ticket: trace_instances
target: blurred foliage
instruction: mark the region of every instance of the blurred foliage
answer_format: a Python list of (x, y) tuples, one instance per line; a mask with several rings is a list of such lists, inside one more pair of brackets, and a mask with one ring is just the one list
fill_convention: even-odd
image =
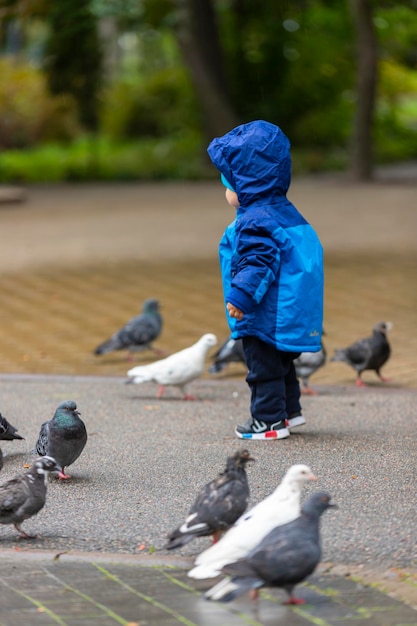
[(186, 73), (182, 67), (167, 68), (154, 72), (141, 82), (133, 82), (127, 79), (116, 80), (109, 86), (104, 95), (101, 116), (101, 129), (104, 134), (116, 139), (127, 139), (131, 137), (144, 137), (148, 136), (160, 138), (165, 136), (191, 132), (198, 133), (199, 129), (198, 106)]
[[(61, 0), (8, 0), (9, 7), (19, 6), (20, 24), (26, 19), (25, 41), (19, 59), (27, 57), (36, 65), (40, 55), (48, 68), (55, 58), (56, 91), (72, 94), (58, 97), (48, 97), (44, 74), (27, 63), (2, 61), (0, 68), (0, 146), (25, 148), (43, 142), (72, 140), (69, 146), (50, 145), (32, 150), (29, 155), (19, 152), (4, 153), (0, 160), (0, 175), (3, 180), (42, 180), (46, 171), (51, 180), (123, 179), (211, 176), (212, 170), (207, 168), (201, 109), (178, 45), (176, 30), (181, 0)], [(264, 117), (280, 125), (293, 143), (294, 172), (345, 168), (355, 106), (355, 64), (352, 25), (347, 1), (297, 0), (278, 3), (274, 0), (213, 0), (224, 54), (224, 66), (237, 116), (243, 121)], [(380, 55), (377, 106), (374, 131), (376, 161), (417, 158), (417, 12), (414, 0), (375, 2), (375, 19)], [(98, 139), (80, 138), (75, 108), (83, 99), (87, 107), (82, 115), (85, 129), (98, 127)], [(97, 20), (114, 20), (114, 38), (99, 46), (96, 36)], [(51, 36), (46, 51), (40, 52), (40, 31), (33, 28), (33, 15), (41, 16)], [(118, 65), (106, 67), (105, 81), (101, 81), (101, 54), (108, 54), (110, 46)], [(88, 12), (77, 15), (77, 7)]]
[(84, 137), (66, 146), (59, 144), (47, 144), (24, 151), (10, 150), (0, 154), (0, 182), (36, 182), (87, 181), (92, 180), (109, 181), (113, 180), (130, 181), (141, 179), (152, 180), (175, 179), (199, 179), (205, 176), (205, 166), (201, 158), (201, 150), (200, 137), (190, 133), (177, 138), (145, 139), (139, 141), (121, 142), (112, 141), (104, 138)]
[(98, 121), (98, 110), (99, 94), (102, 77), (102, 61), (101, 44), (98, 36), (97, 19), (90, 10), (90, 0), (50, 0), (47, 17), (49, 29), (49, 35), (46, 47), (44, 65), (48, 78), (49, 87), (53, 94), (71, 94), (77, 102), (81, 123), (89, 130), (96, 129)]
[(59, 140), (67, 141), (76, 136), (80, 131), (77, 119), (76, 105), (71, 95), (52, 97), (47, 89), (45, 76), (28, 64), (15, 61), (4, 57), (0, 62), (0, 147), (4, 149), (9, 148), (24, 148), (43, 141)]

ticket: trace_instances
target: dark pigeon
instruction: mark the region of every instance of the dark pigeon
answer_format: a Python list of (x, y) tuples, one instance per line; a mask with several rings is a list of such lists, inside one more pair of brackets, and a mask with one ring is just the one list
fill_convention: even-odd
[(47, 481), (49, 473), (53, 471), (59, 471), (60, 467), (53, 458), (46, 456), (35, 461), (31, 468), (24, 474), (8, 480), (0, 485), (0, 524), (13, 524), (19, 533), (21, 538), (28, 539), (37, 537), (29, 535), (20, 527), (22, 522), (38, 513), (45, 506), (47, 487)]
[(0, 414), (0, 440), (5, 440), (9, 441), (14, 440), (23, 440), (23, 437), (17, 434), (18, 429), (11, 425), (7, 420), (7, 419)]
[(299, 357), (294, 360), (294, 364), (297, 376), (301, 381), (301, 392), (304, 394), (317, 395), (317, 391), (311, 388), (309, 384), (309, 379), (317, 370), (325, 365), (327, 357), (327, 353), (324, 345), (322, 341), (320, 351), (316, 352), (302, 352)]
[(158, 300), (152, 298), (146, 300), (143, 306), (142, 313), (128, 321), (123, 327), (113, 334), (111, 338), (99, 345), (94, 352), (95, 355), (102, 355), (114, 351), (127, 349), (130, 357), (132, 352), (145, 350), (148, 349), (161, 352), (153, 348), (152, 344), (161, 334), (163, 322), (160, 313), (160, 306)]
[(222, 371), (228, 364), (233, 362), (242, 363), (246, 365), (242, 342), (242, 339), (236, 339), (228, 338), (220, 347), (218, 351), (213, 356), (214, 363), (211, 365), (208, 371), (213, 374)]
[(247, 450), (240, 450), (227, 459), (226, 468), (219, 476), (204, 486), (198, 495), (184, 523), (169, 536), (167, 548), (171, 550), (185, 545), (196, 537), (213, 536), (213, 543), (217, 541), (220, 535), (233, 525), (236, 520), (245, 512), (249, 499), (249, 487), (245, 468), (247, 463), (254, 460)]
[(72, 477), (64, 473), (65, 468), (75, 462), (82, 452), (87, 442), (87, 431), (84, 423), (80, 418), (80, 413), (76, 410), (78, 405), (73, 401), (69, 400), (61, 403), (57, 408), (52, 419), (43, 423), (41, 427), (38, 439), (33, 452), (42, 456), (46, 455), (54, 457), (61, 468), (59, 471), (59, 479), (65, 479)]
[(278, 527), (273, 530), (251, 551), (247, 557), (223, 567), (222, 573), (229, 575), (205, 593), (205, 599), (228, 602), (250, 590), (253, 598), (257, 597), (259, 587), (276, 587), (285, 589), (289, 597), (285, 604), (303, 604), (305, 600), (294, 597), (293, 589), (306, 578), (313, 573), (321, 558), (320, 529), (320, 517), (328, 508), (336, 506), (330, 503), (331, 498), (326, 492), (317, 492), (310, 497), (302, 507), (300, 516), (287, 524)]
[(380, 370), (390, 357), (391, 349), (387, 339), (387, 333), (393, 325), (389, 322), (380, 322), (374, 326), (372, 336), (362, 339), (343, 349), (336, 349), (334, 356), (329, 360), (334, 361), (342, 361), (346, 363), (356, 370), (357, 374), (356, 382), (357, 386), (366, 386), (360, 375), (366, 370), (370, 370), (375, 371), (381, 381), (385, 382), (389, 380), (382, 376)]

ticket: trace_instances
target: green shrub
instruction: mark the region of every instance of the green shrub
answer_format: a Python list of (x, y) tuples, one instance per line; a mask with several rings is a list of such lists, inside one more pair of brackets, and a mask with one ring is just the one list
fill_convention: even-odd
[(101, 118), (101, 131), (114, 139), (129, 139), (133, 137), (164, 137), (168, 134), (171, 136), (180, 133), (198, 132), (199, 126), (198, 106), (194, 94), (184, 70), (178, 67), (169, 67), (157, 71), (141, 80), (135, 82), (125, 79), (118, 80), (109, 87), (103, 97), (103, 102)]
[(85, 137), (68, 145), (49, 144), (26, 150), (10, 150), (0, 154), (0, 182), (26, 183), (25, 182), (39, 183), (68, 181), (115, 180), (123, 181), (177, 179), (198, 179), (206, 177), (206, 165), (202, 156), (201, 139), (198, 134), (188, 133), (178, 137), (165, 138), (160, 140), (148, 139), (132, 142), (117, 142), (104, 138)]
[(68, 140), (76, 136), (79, 129), (76, 120), (76, 108), (70, 96), (53, 97), (48, 94), (45, 79), (41, 72), (28, 64), (9, 59), (4, 58), (0, 60), (0, 148), (21, 148), (31, 146), (42, 140)]

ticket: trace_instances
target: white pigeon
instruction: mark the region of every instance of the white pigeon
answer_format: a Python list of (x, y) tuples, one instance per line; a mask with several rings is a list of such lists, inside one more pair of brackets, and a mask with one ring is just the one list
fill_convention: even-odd
[(308, 466), (302, 464), (298, 464), (290, 467), (279, 485), (274, 492), (241, 516), (219, 541), (200, 554), (196, 559), (194, 568), (188, 572), (188, 576), (197, 579), (213, 578), (219, 575), (223, 567), (247, 556), (252, 549), (272, 530), (297, 518), (301, 511), (301, 488), (305, 482), (317, 479)]
[(137, 366), (129, 370), (127, 374), (129, 378), (128, 383), (132, 383), (139, 384), (147, 382), (153, 382), (159, 384), (158, 398), (162, 397), (166, 386), (176, 386), (183, 392), (183, 399), (188, 400), (195, 399), (194, 397), (187, 394), (185, 390), (185, 385), (201, 376), (204, 370), (204, 366), (206, 355), (209, 349), (217, 344), (217, 338), (214, 334), (208, 333), (202, 336), (196, 343), (189, 347), (171, 355), (165, 358), (146, 365)]

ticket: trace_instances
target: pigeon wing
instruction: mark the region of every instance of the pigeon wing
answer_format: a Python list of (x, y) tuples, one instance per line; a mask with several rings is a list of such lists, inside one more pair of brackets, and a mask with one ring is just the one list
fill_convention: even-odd
[(40, 430), (39, 436), (34, 448), (32, 452), (41, 456), (48, 455), (49, 441), (49, 421), (42, 423)]
[(370, 338), (366, 338), (361, 340), (360, 340), (350, 346), (345, 350), (347, 358), (353, 365), (358, 366), (366, 365), (372, 355), (372, 351)]
[(0, 518), (4, 518), (18, 511), (26, 502), (29, 494), (26, 486), (21, 477), (9, 479), (7, 482), (0, 486)]

